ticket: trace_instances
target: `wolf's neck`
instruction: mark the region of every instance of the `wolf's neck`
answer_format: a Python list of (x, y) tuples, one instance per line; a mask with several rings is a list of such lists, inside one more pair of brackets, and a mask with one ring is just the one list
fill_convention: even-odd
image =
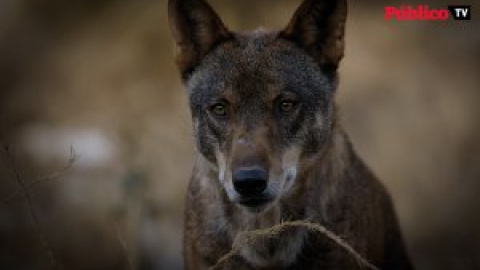
[[(321, 184), (323, 183), (329, 186), (336, 186), (338, 182), (343, 180), (348, 172), (348, 168), (350, 168), (353, 161), (354, 163), (354, 153), (348, 137), (341, 127), (337, 127), (333, 132), (332, 140), (318, 158), (318, 159), (314, 161), (313, 166), (306, 171), (309, 178), (308, 182), (315, 181), (311, 184)], [(324, 181), (317, 181), (322, 180)]]
[(305, 172), (303, 182), (305, 185), (303, 196), (308, 199), (302, 203), (307, 207), (306, 211), (308, 211), (307, 216), (313, 217), (319, 221), (327, 222), (332, 218), (330, 213), (335, 212), (335, 207), (341, 204), (342, 195), (349, 184), (351, 177), (349, 170), (357, 160), (351, 144), (348, 137), (340, 127), (336, 127), (334, 131), (331, 142), (320, 155)]

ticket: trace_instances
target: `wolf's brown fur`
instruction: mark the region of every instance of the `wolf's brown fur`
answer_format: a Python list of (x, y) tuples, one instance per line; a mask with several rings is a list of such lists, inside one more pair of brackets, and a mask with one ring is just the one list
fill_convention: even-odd
[[(169, 13), (173, 34), (179, 49), (177, 63), (189, 93), (193, 121), (199, 153), (188, 190), (185, 217), (184, 247), (186, 268), (192, 270), (209, 268), (231, 249), (234, 240), (242, 231), (270, 227), (285, 221), (303, 220), (321, 224), (342, 237), (359, 253), (380, 269), (412, 269), (403, 242), (391, 201), (387, 192), (357, 156), (337, 120), (334, 98), (338, 78), (337, 69), (344, 52), (344, 40), (346, 5), (345, 0), (305, 0), (286, 29), (279, 32), (258, 31), (248, 34), (237, 34), (229, 31), (207, 3), (202, 0), (169, 0)], [(324, 240), (299, 228), (283, 232), (278, 239), (260, 240), (243, 247), (234, 262), (232, 269), (356, 269), (358, 264), (341, 250), (326, 244)], [(257, 173), (254, 180), (265, 184), (254, 195), (244, 193), (237, 185), (238, 175), (245, 171)]]

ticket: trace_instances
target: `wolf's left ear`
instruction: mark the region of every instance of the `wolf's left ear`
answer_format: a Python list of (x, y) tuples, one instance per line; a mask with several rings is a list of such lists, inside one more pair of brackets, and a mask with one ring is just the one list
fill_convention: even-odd
[(308, 52), (320, 65), (326, 72), (335, 72), (344, 54), (345, 43), (344, 39), (347, 10), (347, 0), (305, 0), (295, 13), (293, 19), (286, 28), (280, 34), (280, 36), (292, 41)]
[(188, 78), (191, 73), (199, 64), (202, 59), (217, 45), (227, 40), (232, 38), (232, 34), (224, 25), (210, 5), (203, 0), (169, 0), (168, 5), (168, 11), (170, 27), (178, 49), (177, 57), (176, 61), (184, 80)]

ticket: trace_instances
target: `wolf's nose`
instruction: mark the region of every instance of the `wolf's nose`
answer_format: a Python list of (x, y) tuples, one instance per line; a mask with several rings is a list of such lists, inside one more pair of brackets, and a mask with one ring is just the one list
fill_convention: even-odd
[(233, 181), (234, 189), (241, 195), (247, 197), (251, 197), (259, 195), (265, 190), (267, 186), (268, 174), (265, 170), (258, 168), (251, 169), (239, 169), (233, 172)]

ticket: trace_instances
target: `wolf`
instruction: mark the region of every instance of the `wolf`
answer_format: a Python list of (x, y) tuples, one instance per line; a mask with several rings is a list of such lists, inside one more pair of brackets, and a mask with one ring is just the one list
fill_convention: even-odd
[(237, 247), (238, 254), (224, 269), (357, 269), (359, 264), (341, 249), (301, 227), (284, 231), (277, 238), (240, 239), (243, 231), (268, 228), (286, 221), (305, 221), (321, 224), (343, 239), (356, 251), (379, 269), (413, 269), (405, 248), (390, 195), (357, 155), (339, 122), (334, 99), (338, 84), (338, 68), (344, 54), (347, 7), (346, 0), (304, 0), (287, 26), (281, 31), (256, 30), (252, 32), (238, 33), (230, 31), (208, 3), (203, 0), (168, 0), (169, 23), (177, 50), (176, 62), (188, 94), (196, 145), (198, 152), (186, 198), (184, 234), (184, 254), (186, 270), (209, 269), (237, 243), (245, 243)]

